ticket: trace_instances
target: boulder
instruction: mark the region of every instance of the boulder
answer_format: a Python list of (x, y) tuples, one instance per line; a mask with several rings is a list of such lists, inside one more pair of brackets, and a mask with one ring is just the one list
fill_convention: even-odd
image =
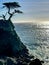
[(42, 65), (42, 63), (39, 59), (35, 58), (37, 59), (32, 60), (29, 65)]

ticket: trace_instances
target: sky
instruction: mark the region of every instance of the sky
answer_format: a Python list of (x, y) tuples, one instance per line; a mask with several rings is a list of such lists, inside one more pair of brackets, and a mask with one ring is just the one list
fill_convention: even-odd
[(3, 11), (2, 7), (2, 3), (5, 2), (14, 2), (14, 1), (19, 3), (21, 6), (21, 8), (18, 8), (23, 11), (23, 14), (15, 14), (15, 16), (13, 16), (12, 21), (15, 23), (21, 23), (28, 22), (32, 23), (30, 22), (37, 23), (49, 23), (49, 0), (0, 0), (0, 15), (2, 15), (6, 10), (5, 8)]

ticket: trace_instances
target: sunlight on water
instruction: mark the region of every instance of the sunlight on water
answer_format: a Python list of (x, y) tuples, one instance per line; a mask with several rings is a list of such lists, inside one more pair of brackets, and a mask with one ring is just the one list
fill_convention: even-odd
[[(49, 64), (49, 25), (47, 24), (48, 25), (41, 24), (43, 25), (40, 25), (36, 24), (38, 25), (30, 24), (15, 24), (16, 29), (15, 29), (19, 36), (22, 42), (26, 45), (29, 50), (29, 52), (37, 58), (41, 59), (45, 61), (45, 65), (47, 65)], [(46, 63), (47, 63), (48, 64), (46, 64)]]

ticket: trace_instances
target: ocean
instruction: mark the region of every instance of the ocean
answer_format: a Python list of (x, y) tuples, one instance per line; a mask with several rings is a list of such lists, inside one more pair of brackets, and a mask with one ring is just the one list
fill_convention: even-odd
[(28, 49), (30, 54), (34, 55), (36, 57), (34, 58), (39, 58), (39, 59), (44, 61), (45, 63), (42, 65), (49, 65), (49, 25), (47, 24), (40, 24), (26, 23), (15, 23), (14, 26), (15, 24), (15, 29), (22, 42), (24, 43), (24, 46), (25, 44)]

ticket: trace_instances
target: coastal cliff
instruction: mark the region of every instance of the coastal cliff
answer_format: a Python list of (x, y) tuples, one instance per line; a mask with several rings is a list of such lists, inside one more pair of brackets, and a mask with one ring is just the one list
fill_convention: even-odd
[(27, 64), (32, 65), (32, 64), (35, 65), (37, 64), (40, 65), (38, 64), (42, 65), (42, 62), (38, 59), (34, 59), (34, 56), (32, 56), (28, 53), (28, 49), (27, 48), (22, 42), (14, 29), (15, 28), (12, 22), (8, 20), (0, 20), (0, 65), (29, 65)]
[[(21, 41), (19, 37), (15, 31), (14, 28), (14, 26), (11, 21), (5, 20), (0, 20), (0, 51), (1, 49), (0, 54), (3, 55), (1, 54), (5, 55), (3, 54), (10, 56), (16, 56), (17, 53), (23, 50), (27, 50), (27, 48), (26, 47)], [(25, 51), (27, 52), (29, 51)], [(9, 55), (9, 53), (10, 53), (10, 54)]]

